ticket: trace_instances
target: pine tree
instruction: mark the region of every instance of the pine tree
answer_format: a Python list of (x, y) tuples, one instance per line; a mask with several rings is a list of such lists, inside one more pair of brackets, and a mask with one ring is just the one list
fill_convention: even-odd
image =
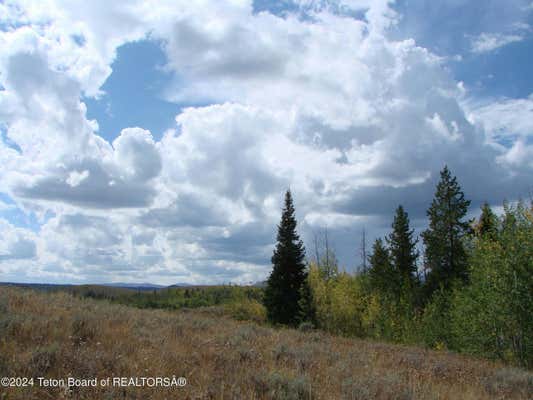
[(497, 239), (498, 225), (498, 219), (495, 213), (493, 212), (488, 203), (485, 202), (481, 207), (481, 214), (478, 222), (474, 229), (478, 237), (484, 237), (493, 240)]
[(302, 285), (306, 277), (304, 260), (305, 256), (304, 246), (296, 231), (297, 225), (291, 192), (287, 191), (285, 197), (285, 206), (282, 213), (281, 221), (278, 227), (277, 242), (272, 259), (273, 269), (268, 279), (264, 299), (268, 317), (271, 322), (283, 324), (296, 324), (300, 313), (299, 303)]
[(391, 264), (390, 256), (387, 248), (385, 247), (382, 239), (378, 238), (374, 242), (369, 260), (370, 267), (368, 271), (369, 278), (371, 289), (381, 294), (390, 294), (398, 285), (398, 274), (396, 274)]
[(417, 267), (416, 262), (419, 254), (416, 249), (416, 245), (418, 241), (414, 236), (414, 229), (410, 229), (408, 215), (400, 204), (397, 209), (392, 226), (392, 231), (387, 240), (389, 247), (391, 263), (393, 267), (397, 272), (401, 278), (402, 286), (413, 288), (416, 284), (418, 280)]
[(421, 234), (425, 245), (425, 261), (429, 269), (425, 286), (428, 297), (441, 285), (445, 290), (450, 289), (452, 282), (458, 279), (467, 281), (467, 256), (463, 241), (463, 237), (469, 232), (470, 228), (469, 222), (464, 220), (471, 201), (466, 200), (456, 178), (452, 176), (446, 165), (440, 174), (440, 180), (437, 186), (434, 198), (430, 207), (427, 212), (429, 219), (429, 228)]

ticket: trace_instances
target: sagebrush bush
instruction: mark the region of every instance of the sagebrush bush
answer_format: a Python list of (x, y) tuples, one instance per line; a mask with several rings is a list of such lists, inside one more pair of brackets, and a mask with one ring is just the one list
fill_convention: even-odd
[(345, 379), (342, 383), (342, 387), (343, 399), (373, 400), (373, 399), (410, 400), (415, 397), (410, 388), (406, 386), (399, 374), (395, 374), (393, 371), (389, 371), (388, 373), (382, 376), (374, 376), (362, 375)]
[(257, 394), (263, 398), (278, 400), (295, 400), (312, 399), (312, 391), (310, 381), (307, 376), (289, 376), (279, 371), (276, 371), (264, 374), (257, 374), (254, 378), (254, 386)]
[(72, 339), (76, 344), (80, 344), (88, 341), (94, 339), (99, 329), (98, 325), (95, 319), (90, 317), (84, 313), (73, 316), (74, 317), (71, 324)]
[(527, 396), (533, 394), (533, 376), (525, 371), (515, 368), (504, 368), (497, 371), (490, 377), (486, 378), (485, 383), (488, 393), (495, 395), (498, 393), (504, 393), (507, 397), (520, 396)]
[(7, 354), (0, 353), (0, 376), (6, 376), (8, 372), (8, 370), (9, 362)]
[(303, 322), (298, 326), (298, 330), (302, 332), (310, 332), (314, 330), (315, 329), (315, 325), (311, 322)]
[(39, 347), (34, 350), (31, 357), (28, 367), (28, 372), (30, 376), (45, 376), (55, 365), (59, 357), (58, 354), (60, 347), (58, 343), (53, 343), (43, 347)]
[(240, 362), (251, 362), (257, 359), (258, 359), (258, 354), (254, 349), (247, 345), (242, 345), (237, 347), (236, 346), (235, 352), (238, 356)]
[(237, 329), (231, 337), (227, 340), (227, 344), (233, 346), (252, 346), (260, 338), (268, 334), (268, 331), (264, 328), (258, 326), (252, 325), (242, 325)]

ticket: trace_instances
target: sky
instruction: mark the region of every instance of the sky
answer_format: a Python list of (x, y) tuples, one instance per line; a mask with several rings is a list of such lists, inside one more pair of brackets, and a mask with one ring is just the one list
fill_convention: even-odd
[(359, 249), (363, 228), (369, 245), (376, 237), (388, 235), (396, 206), (403, 204), (417, 233), (427, 226), (426, 213), (442, 168), (447, 164), (472, 202), (471, 215), (476, 215), (483, 201), (499, 208), (504, 202), (532, 196), (533, 184), (533, 0), (440, 1), (420, 0), (255, 0), (141, 1), (5, 0), (0, 5), (0, 281), (64, 283), (147, 282), (161, 284), (188, 283), (251, 283), (267, 278), (285, 190), (292, 189), (299, 231), (311, 256), (314, 236), (326, 230), (342, 267), (353, 272), (361, 262)]

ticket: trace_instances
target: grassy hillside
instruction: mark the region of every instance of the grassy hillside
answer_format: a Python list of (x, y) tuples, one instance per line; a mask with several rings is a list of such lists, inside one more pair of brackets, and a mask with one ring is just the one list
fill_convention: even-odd
[(418, 348), (336, 337), (317, 332), (302, 332), (286, 329), (277, 330), (226, 318), (215, 308), (185, 311), (144, 310), (90, 299), (83, 299), (59, 292), (44, 293), (16, 288), (0, 287), (0, 376), (23, 376), (64, 378), (68, 376), (83, 378), (177, 376), (187, 378), (185, 387), (162, 388), (108, 387), (75, 388), (70, 391), (60, 388), (0, 388), (0, 399), (117, 399), (165, 398), (200, 399), (526, 399), (533, 393), (533, 374), (490, 362), (442, 352), (436, 352)]

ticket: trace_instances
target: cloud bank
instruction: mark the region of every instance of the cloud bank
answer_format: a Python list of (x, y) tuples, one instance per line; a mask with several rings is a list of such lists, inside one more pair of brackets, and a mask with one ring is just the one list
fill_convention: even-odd
[[(1, 280), (94, 282), (133, 281), (210, 283), (259, 281), (267, 275), (284, 189), (292, 188), (302, 234), (309, 244), (312, 233), (328, 225), (342, 262), (349, 269), (359, 262), (355, 256), (362, 226), (373, 236), (385, 233), (395, 206), (404, 204), (417, 228), (424, 226), (424, 211), (429, 203), (440, 168), (447, 163), (457, 175), (474, 204), (485, 200), (496, 203), (525, 194), (531, 187), (531, 107), (524, 109), (531, 99), (498, 101), (482, 105), (465, 101), (466, 94), (447, 68), (445, 60), (408, 38), (399, 39), (390, 34), (400, 17), (389, 1), (302, 2), (283, 13), (256, 12), (250, 1), (156, 2), (132, 1), (125, 3), (56, 1), (8, 1), (1, 5), (0, 62), (0, 119), (2, 128), (0, 186), (19, 209), (37, 216), (40, 227), (35, 231), (0, 219), (0, 233), (5, 238), (0, 249)], [(172, 80), (160, 96), (189, 106), (176, 111), (176, 126), (160, 136), (139, 127), (126, 127), (109, 142), (99, 132), (98, 121), (88, 119), (84, 98), (102, 96), (102, 86), (111, 73), (117, 47), (140, 40), (151, 40), (163, 48)], [(502, 143), (501, 135), (511, 139)]]

